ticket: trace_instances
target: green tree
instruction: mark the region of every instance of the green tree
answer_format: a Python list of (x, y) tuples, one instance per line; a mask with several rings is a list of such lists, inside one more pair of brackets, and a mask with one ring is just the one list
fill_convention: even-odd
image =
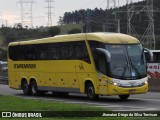
[(16, 23), (15, 22), (14, 27), (18, 29), (23, 29), (22, 24), (20, 23)]
[(68, 35), (69, 34), (81, 33), (81, 30), (79, 29), (74, 28), (76, 29), (72, 29), (68, 31)]
[(50, 36), (54, 36), (60, 34), (61, 31), (59, 27), (53, 26), (51, 27), (49, 27), (48, 32)]

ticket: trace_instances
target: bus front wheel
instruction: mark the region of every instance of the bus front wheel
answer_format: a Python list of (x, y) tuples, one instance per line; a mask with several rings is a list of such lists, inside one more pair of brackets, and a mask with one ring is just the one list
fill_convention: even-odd
[(87, 85), (86, 93), (87, 91), (87, 96), (89, 100), (94, 100), (98, 99), (99, 95), (97, 95), (95, 94), (95, 90), (93, 85), (94, 84), (90, 83)]
[(127, 100), (128, 99), (130, 95), (119, 95), (120, 99), (123, 100)]
[(21, 84), (24, 95), (29, 95), (30, 93), (30, 88), (26, 80), (23, 80)]

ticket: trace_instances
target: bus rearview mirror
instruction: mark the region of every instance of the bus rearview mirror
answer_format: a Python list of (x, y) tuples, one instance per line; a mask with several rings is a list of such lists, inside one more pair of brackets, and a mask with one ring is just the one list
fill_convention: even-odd
[(101, 48), (96, 48), (97, 52), (104, 53), (107, 60), (107, 62), (109, 62), (110, 64), (111, 60), (111, 55), (108, 51), (108, 50)]
[(152, 51), (146, 48), (144, 48), (144, 52), (145, 51), (149, 53), (150, 61), (153, 62), (153, 55)]

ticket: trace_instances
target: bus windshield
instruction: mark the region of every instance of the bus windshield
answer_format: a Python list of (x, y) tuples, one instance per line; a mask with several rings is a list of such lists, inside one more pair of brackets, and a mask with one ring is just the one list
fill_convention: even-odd
[(106, 44), (105, 46), (108, 51), (109, 51), (111, 55), (111, 59), (110, 68), (111, 74), (113, 77), (125, 79), (135, 79), (139, 78), (139, 79), (147, 76), (146, 71), (146, 63), (143, 51), (141, 44), (125, 45), (112, 45)]

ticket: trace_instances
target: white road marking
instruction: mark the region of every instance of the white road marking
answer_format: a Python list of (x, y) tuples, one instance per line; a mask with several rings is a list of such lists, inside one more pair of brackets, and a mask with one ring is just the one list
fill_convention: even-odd
[[(127, 111), (125, 110), (130, 111), (153, 111), (160, 110), (160, 109), (156, 108), (148, 108), (147, 106), (145, 107), (129, 106), (128, 105), (124, 106), (126, 105), (112, 105), (113, 103), (112, 104), (108, 103), (106, 104), (102, 103), (88, 102), (73, 101), (67, 101), (64, 103), (70, 103), (79, 104), (83, 104), (94, 105), (94, 107), (100, 107), (108, 109), (109, 108), (114, 108), (113, 112), (114, 111)], [(160, 100), (154, 99), (144, 99), (136, 98), (132, 98), (132, 99), (147, 100), (147, 101), (150, 100), (160, 101)]]
[(154, 99), (150, 98), (152, 99), (146, 98), (132, 98), (130, 99), (141, 100), (152, 101), (150, 100), (155, 101), (160, 101), (160, 99), (156, 98), (158, 99)]
[[(154, 108), (150, 108), (142, 107), (128, 106), (120, 106), (122, 107), (118, 106), (114, 106), (113, 105), (109, 106), (94, 106), (96, 107), (109, 108), (114, 108), (114, 110), (112, 109), (110, 110), (115, 111), (155, 111), (160, 109)], [(126, 110), (126, 108), (127, 108), (127, 109)]]
[(142, 112), (147, 111), (145, 112), (150, 111), (158, 111), (160, 109), (150, 108), (146, 108), (144, 109), (129, 109), (125, 110), (127, 109), (119, 110), (121, 109), (115, 109), (111, 111), (144, 111)]

